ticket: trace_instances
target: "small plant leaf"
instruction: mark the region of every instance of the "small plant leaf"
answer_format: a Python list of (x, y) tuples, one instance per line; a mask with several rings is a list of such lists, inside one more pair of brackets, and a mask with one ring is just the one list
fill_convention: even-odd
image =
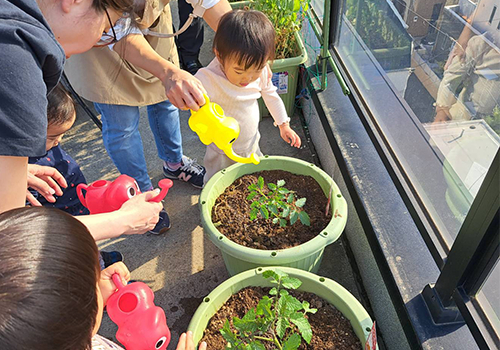
[(285, 181), (283, 180), (278, 180), (277, 182), (277, 186), (280, 187), (284, 186), (285, 185)]
[(237, 341), (237, 337), (233, 332), (230, 327), (230, 324), (227, 318), (222, 329), (220, 329), (220, 332), (225, 340), (232, 345)]
[(281, 339), (284, 337), (286, 330), (290, 324), (288, 320), (284, 317), (279, 317), (276, 324), (276, 332), (279, 338)]
[(290, 316), (290, 321), (296, 325), (299, 331), (304, 339), (309, 344), (312, 338), (312, 332), (311, 327), (308, 320), (307, 319), (302, 313), (296, 312)]
[(245, 347), (245, 350), (266, 350), (265, 346), (259, 341), (257, 340), (255, 340), (253, 341)]
[(280, 227), (286, 227), (287, 221), (284, 219), (280, 219)]
[(274, 315), (271, 310), (272, 304), (272, 299), (267, 296), (264, 296), (259, 302), (256, 308), (256, 314), (259, 315), (263, 316), (266, 318), (272, 318), (275, 316)]
[(298, 199), (295, 203), (296, 206), (300, 208), (304, 206), (306, 202), (306, 198), (302, 198)]
[(301, 343), (301, 338), (299, 334), (293, 333), (283, 344), (282, 349), (285, 350), (294, 350), (298, 349)]
[(299, 288), (302, 283), (299, 279), (293, 277), (287, 276), (282, 278), (282, 284), (284, 288), (291, 289), (295, 289)]
[(304, 211), (301, 211), (299, 214), (299, 218), (302, 224), (308, 226), (310, 226), (310, 218), (308, 214)]
[(257, 210), (259, 209), (253, 208), (250, 213), (250, 220), (255, 220), (257, 217), (259, 211)]
[(255, 309), (250, 309), (241, 320), (237, 317), (233, 317), (233, 324), (236, 329), (241, 333), (251, 333), (257, 331), (258, 327), (257, 325)]
[(277, 215), (278, 215), (278, 209), (276, 204), (270, 204), (268, 207), (269, 211), (274, 214)]
[(247, 197), (246, 199), (249, 201), (250, 201), (258, 194), (255, 192), (251, 192)]
[(260, 209), (260, 212), (262, 216), (266, 219), (269, 219), (269, 213), (268, 209), (264, 206), (263, 205)]
[(255, 202), (257, 201), (253, 202), (252, 202), (250, 206), (252, 208), (256, 208), (260, 207), (260, 206), (259, 202)]
[(273, 191), (274, 191), (278, 188), (277, 187), (275, 184), (271, 183), (269, 183), (268, 186), (269, 189)]
[(290, 295), (282, 295), (278, 301), (277, 307), (280, 315), (289, 316), (298, 311), (302, 309), (302, 304), (297, 299)]
[(294, 200), (294, 195), (293, 193), (289, 195), (287, 201), (288, 204), (292, 204)]
[(281, 216), (284, 218), (288, 217), (290, 214), (290, 208), (288, 207), (284, 209)]
[(252, 184), (248, 186), (248, 190), (251, 191), (255, 191), (257, 189), (257, 185), (256, 184)]
[(269, 292), (270, 295), (277, 295), (277, 288), (275, 287), (273, 287)]
[(317, 309), (315, 308), (310, 308), (310, 303), (306, 301), (303, 301), (302, 304), (303, 308), (306, 313), (310, 313), (313, 314), (317, 312)]
[(267, 279), (271, 278), (271, 282), (276, 283), (279, 281), (280, 277), (275, 271), (271, 270), (267, 270), (263, 272), (262, 275), (265, 279)]
[(275, 217), (276, 218), (273, 218), (272, 222), (273, 224), (277, 224), (279, 222), (279, 218)]
[(264, 186), (264, 180), (262, 176), (259, 176), (258, 181), (258, 187), (262, 190)]
[(290, 215), (290, 224), (292, 225), (298, 220), (299, 216), (298, 212), (295, 210), (293, 210)]
[(287, 189), (285, 188), (279, 188), (278, 191), (280, 194), (287, 194), (291, 192)]

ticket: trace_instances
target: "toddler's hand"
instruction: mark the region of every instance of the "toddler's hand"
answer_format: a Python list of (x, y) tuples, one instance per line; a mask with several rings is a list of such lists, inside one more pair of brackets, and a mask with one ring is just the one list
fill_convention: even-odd
[(130, 273), (126, 265), (122, 262), (118, 262), (101, 271), (101, 274), (99, 284), (100, 291), (103, 298), (104, 305), (106, 305), (108, 299), (117, 289), (117, 287), (112, 280), (112, 276), (116, 273), (120, 276), (123, 284), (126, 285), (130, 279)]
[(124, 234), (141, 234), (153, 229), (158, 221), (160, 212), (163, 207), (162, 203), (152, 202), (148, 201), (158, 195), (160, 190), (154, 190), (143, 193), (133, 197), (129, 200), (125, 202), (119, 210), (122, 218), (127, 228)]
[[(193, 338), (193, 335), (191, 331), (188, 331), (186, 335), (186, 333), (184, 333), (180, 336), (178, 344), (176, 350), (195, 350)], [(198, 348), (198, 350), (206, 350), (208, 345), (204, 342), (203, 341)]]
[(284, 141), (288, 143), (293, 147), (300, 148), (301, 144), (301, 140), (297, 133), (290, 128), (289, 123), (284, 123), (280, 125), (279, 124), (280, 134), (281, 136)]

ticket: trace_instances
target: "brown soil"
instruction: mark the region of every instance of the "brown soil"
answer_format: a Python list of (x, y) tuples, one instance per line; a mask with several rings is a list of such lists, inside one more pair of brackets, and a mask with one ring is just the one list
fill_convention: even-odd
[[(290, 248), (305, 243), (318, 235), (328, 224), (331, 218), (331, 211), (325, 216), (326, 205), (328, 200), (319, 185), (312, 177), (292, 174), (288, 172), (279, 170), (260, 172), (243, 176), (234, 181), (217, 199), (212, 211), (212, 221), (220, 232), (232, 241), (251, 248), (269, 250)], [(266, 185), (263, 189), (267, 190), (267, 184), (272, 183), (276, 184), (278, 180), (285, 180), (285, 188), (296, 192), (296, 198), (307, 198), (304, 208), (310, 218), (310, 226), (304, 226), (298, 221), (293, 225), (288, 225), (284, 228), (272, 223), (272, 219), (265, 219), (260, 216), (255, 220), (250, 220), (251, 202), (246, 200), (250, 192), (247, 186), (257, 182), (259, 176), (263, 177)]]
[[(361, 343), (355, 334), (348, 319), (343, 316), (338, 310), (328, 303), (314, 294), (294, 291), (290, 293), (301, 301), (305, 300), (310, 302), (312, 308), (316, 308), (319, 310), (314, 314), (307, 314), (308, 319), (312, 329), (313, 336), (310, 344), (307, 344), (303, 338), (299, 350), (358, 350), (362, 349)], [(201, 341), (207, 342), (208, 346), (207, 348), (213, 350), (225, 350), (226, 342), (220, 333), (220, 331), (226, 319), (230, 320), (234, 317), (242, 318), (248, 310), (256, 307), (262, 296), (266, 295), (270, 288), (248, 287), (231, 296), (229, 299), (210, 320), (203, 337)], [(276, 347), (269, 342), (262, 341), (268, 350), (274, 349)]]

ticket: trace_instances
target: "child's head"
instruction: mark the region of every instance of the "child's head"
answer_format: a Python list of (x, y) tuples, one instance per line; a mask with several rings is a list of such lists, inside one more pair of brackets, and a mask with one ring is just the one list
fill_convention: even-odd
[(60, 83), (48, 94), (48, 102), (47, 113), (48, 123), (46, 147), (47, 151), (59, 144), (65, 132), (66, 132), (71, 128), (75, 121), (76, 117), (74, 102), (70, 96)]
[(49, 350), (86, 350), (91, 348), (91, 338), (95, 329), (101, 322), (102, 304), (97, 292), (97, 284), (100, 271), (98, 260), (98, 251), (94, 240), (84, 225), (70, 215), (56, 209), (40, 207), (28, 207), (13, 210), (0, 214), (0, 343), (3, 349), (17, 350), (26, 349)]
[(274, 58), (275, 48), (275, 31), (273, 25), (265, 15), (261, 12), (253, 10), (235, 10), (225, 14), (220, 20), (214, 39), (213, 49), (216, 55), (222, 65), (227, 78), (233, 84), (237, 86), (243, 87), (258, 79), (267, 62)]

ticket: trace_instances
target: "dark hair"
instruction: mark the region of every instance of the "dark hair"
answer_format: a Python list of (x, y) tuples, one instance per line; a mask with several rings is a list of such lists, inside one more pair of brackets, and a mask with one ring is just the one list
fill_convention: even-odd
[(126, 12), (133, 13), (134, 7), (134, 0), (92, 0), (92, 6), (96, 11), (101, 12), (105, 11), (107, 9), (111, 9), (121, 13)]
[(48, 101), (47, 112), (48, 125), (61, 125), (66, 123), (70, 121), (74, 118), (75, 114), (75, 105), (73, 100), (60, 82), (47, 96)]
[(26, 207), (8, 211), (0, 215), (0, 344), (2, 349), (15, 350), (33, 349), (42, 350), (85, 350), (91, 348), (92, 331), (95, 325), (98, 308), (96, 286), (100, 272), (97, 247), (93, 238), (85, 226), (72, 216), (57, 209), (40, 207)]
[(214, 39), (213, 47), (217, 52), (222, 63), (229, 59), (236, 59), (238, 64), (243, 65), (244, 69), (254, 66), (261, 68), (266, 64), (268, 60), (273, 60), (275, 52), (275, 31), (271, 22), (262, 12), (254, 10), (234, 10), (227, 13), (220, 19)]

